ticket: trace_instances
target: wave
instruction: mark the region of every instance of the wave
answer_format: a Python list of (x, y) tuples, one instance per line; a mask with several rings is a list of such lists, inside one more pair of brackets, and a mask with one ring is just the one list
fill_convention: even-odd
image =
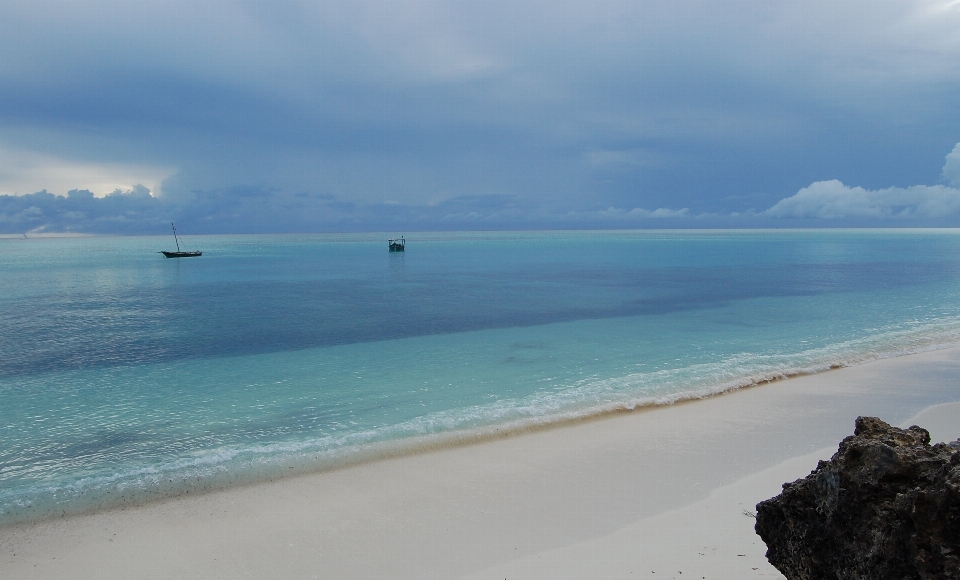
[(226, 446), (154, 465), (142, 465), (114, 473), (51, 481), (46, 484), (0, 490), (0, 524), (16, 523), (133, 504), (349, 465), (366, 461), (503, 437), (608, 415), (703, 398), (800, 375), (805, 375), (892, 357), (960, 346), (960, 317), (907, 323), (908, 328), (889, 329), (864, 337), (791, 353), (738, 353), (720, 361), (608, 378), (585, 379), (562, 388), (515, 399), (505, 398), (490, 403), (434, 412), (406, 421), (342, 435), (305, 438), (261, 444)]

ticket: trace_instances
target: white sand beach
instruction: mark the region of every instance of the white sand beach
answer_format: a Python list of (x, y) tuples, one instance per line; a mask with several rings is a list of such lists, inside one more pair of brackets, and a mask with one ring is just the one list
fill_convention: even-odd
[(753, 532), (753, 505), (779, 492), (781, 483), (801, 477), (834, 452), (839, 441), (852, 432), (856, 415), (874, 415), (896, 425), (918, 424), (930, 430), (934, 441), (960, 438), (960, 348), (878, 361), (763, 385), (708, 399), (629, 413), (501, 439), (377, 461), (329, 471), (92, 514), (0, 528), (0, 575), (4, 578), (438, 578), (505, 579), (520, 578), (781, 578), (764, 558), (765, 546)]

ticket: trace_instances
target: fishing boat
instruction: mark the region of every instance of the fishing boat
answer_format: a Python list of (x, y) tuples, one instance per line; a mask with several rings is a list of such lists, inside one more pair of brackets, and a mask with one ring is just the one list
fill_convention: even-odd
[(388, 244), (389, 252), (405, 252), (405, 241), (403, 237), (395, 239), (389, 239)]
[(202, 251), (182, 251), (180, 248), (177, 233), (174, 225), (172, 222), (171, 225), (177, 247), (177, 251), (160, 251), (159, 253), (163, 254), (165, 258), (197, 257), (202, 255)]

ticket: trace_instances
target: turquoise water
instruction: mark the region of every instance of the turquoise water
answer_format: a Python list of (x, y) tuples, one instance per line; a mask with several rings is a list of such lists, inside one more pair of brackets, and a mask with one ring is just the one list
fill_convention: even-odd
[(0, 241), (0, 521), (14, 521), (78, 511), (325, 467), (406, 449), (709, 394), (803, 372), (960, 344), (960, 231), (694, 231), (408, 234), (407, 253), (388, 254), (385, 235), (188, 236), (186, 246), (205, 252), (201, 259), (166, 260), (155, 253), (173, 240), (153, 237), (99, 237)]

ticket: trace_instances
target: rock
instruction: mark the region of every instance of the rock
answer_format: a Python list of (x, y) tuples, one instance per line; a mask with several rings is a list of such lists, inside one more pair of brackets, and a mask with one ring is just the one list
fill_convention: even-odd
[(757, 504), (755, 530), (767, 545), (767, 559), (790, 580), (857, 580), (960, 579), (960, 440), (950, 444), (929, 445), (929, 432), (915, 425), (906, 430), (893, 427), (874, 417), (859, 417), (856, 421), (855, 433), (841, 442), (838, 452), (828, 461), (821, 461), (808, 477), (784, 485), (782, 494)]

